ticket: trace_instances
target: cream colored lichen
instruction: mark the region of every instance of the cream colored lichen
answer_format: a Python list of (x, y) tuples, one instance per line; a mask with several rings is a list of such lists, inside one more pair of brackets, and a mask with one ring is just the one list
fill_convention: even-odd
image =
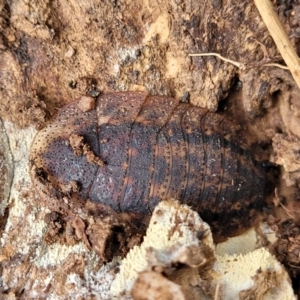
[(15, 170), (14, 171), (13, 185), (11, 189), (10, 199), (14, 199), (14, 204), (10, 210), (10, 215), (21, 216), (24, 214), (25, 208), (24, 204), (21, 200), (20, 194), (18, 186), (23, 185), (30, 183), (30, 178), (28, 170), (28, 159), (30, 146), (33, 139), (36, 133), (35, 127), (29, 127), (25, 129), (19, 129), (13, 124), (9, 122), (5, 122), (4, 124), (6, 132), (9, 137), (9, 143), (13, 158)]
[[(26, 193), (31, 187), (31, 182), (28, 170), (28, 160), (29, 150), (31, 143), (36, 131), (32, 126), (25, 129), (20, 129), (11, 123), (5, 122), (4, 124), (5, 130), (9, 138), (9, 145), (12, 153), (14, 168), (14, 175), (9, 199), (10, 207), (9, 215), (1, 241), (2, 248), (7, 243), (11, 244), (14, 248), (18, 248), (18, 252), (24, 254), (28, 253), (31, 243), (33, 243), (42, 237), (44, 225), (44, 221), (36, 217), (39, 208), (34, 208), (30, 210), (27, 210), (27, 205), (22, 193)], [(16, 231), (13, 241), (9, 241), (9, 236)], [(15, 230), (19, 225), (20, 229), (17, 231)]]
[(36, 252), (37, 256), (34, 263), (39, 267), (42, 267), (47, 268), (51, 266), (56, 266), (56, 265), (61, 263), (67, 258), (69, 254), (74, 253), (84, 253), (86, 250), (81, 242), (73, 246), (64, 245), (56, 243), (52, 245), (44, 245), (44, 247), (39, 247), (38, 251)]
[(214, 266), (214, 270), (219, 273), (220, 276), (218, 280), (217, 280), (221, 287), (222, 293), (222, 299), (250, 299), (246, 297), (252, 295), (252, 299), (273, 300), (285, 300), (296, 299), (292, 289), (290, 280), (287, 273), (282, 265), (265, 248), (261, 248), (244, 255), (229, 255), (217, 256), (217, 260)]
[[(253, 242), (259, 240), (254, 230), (250, 231), (240, 239), (237, 237), (231, 245), (229, 240), (224, 247), (218, 247), (218, 255), (214, 255), (215, 248), (212, 239), (210, 230), (207, 224), (202, 221), (199, 215), (185, 206), (180, 206), (177, 202), (167, 201), (159, 204), (154, 211), (144, 241), (141, 246), (135, 246), (122, 262), (120, 270), (112, 284), (111, 289), (112, 297), (116, 299), (128, 299), (131, 292), (138, 299), (159, 299), (164, 296), (160, 292), (169, 293), (175, 287), (179, 285), (180, 289), (185, 295), (186, 299), (217, 299), (221, 300), (244, 299), (252, 295), (252, 299), (271, 300), (286, 300), (295, 299), (289, 277), (285, 269), (267, 249), (263, 248), (255, 249), (260, 244)], [(197, 253), (197, 249), (203, 248), (196, 264), (190, 263), (193, 257), (192, 250), (193, 247), (193, 253)], [(168, 274), (164, 280), (156, 280), (156, 284), (152, 283), (156, 273), (160, 276), (164, 273)], [(244, 247), (240, 247), (239, 243), (247, 244), (248, 239), (252, 245), (248, 254)], [(184, 269), (176, 270), (176, 264), (180, 263), (186, 266)], [(244, 254), (235, 254), (240, 252)]]
[(0, 188), (3, 192), (3, 194), (0, 193), (0, 219), (4, 214), (4, 212), (7, 206), (9, 198), (11, 185), (13, 177), (13, 164), (12, 155), (10, 150), (8, 138), (3, 124), (1, 118), (0, 121), (0, 169), (6, 170), (4, 174), (0, 174), (4, 178), (1, 178), (1, 182), (3, 182), (4, 186)]
[(232, 237), (223, 242), (216, 245), (215, 251), (216, 255), (224, 255), (222, 254), (235, 255), (242, 254), (244, 255), (248, 253), (264, 246), (269, 243), (274, 244), (277, 239), (275, 232), (270, 228), (266, 222), (261, 222), (255, 227), (251, 228), (242, 234), (238, 236)]
[[(180, 206), (178, 202), (172, 201), (166, 201), (160, 203), (154, 211), (144, 241), (140, 247), (136, 246), (131, 250), (123, 261), (119, 272), (111, 288), (112, 294), (117, 297), (121, 295), (124, 291), (130, 291), (131, 288), (139, 273), (148, 269), (151, 262), (151, 256), (155, 256), (156, 262), (164, 266), (170, 265), (173, 261), (178, 262), (178, 258), (183, 251), (183, 248), (194, 246), (198, 247), (200, 243), (204, 243), (206, 247), (212, 250), (214, 247), (211, 233), (208, 225), (201, 220), (198, 214), (190, 209), (186, 206)], [(203, 233), (205, 238), (200, 241), (197, 236)]]

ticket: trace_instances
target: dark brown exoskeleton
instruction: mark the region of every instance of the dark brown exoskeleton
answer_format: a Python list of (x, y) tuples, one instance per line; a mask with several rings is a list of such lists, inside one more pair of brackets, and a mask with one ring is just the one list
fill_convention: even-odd
[[(240, 146), (233, 125), (223, 117), (187, 103), (179, 103), (173, 98), (161, 96), (152, 96), (139, 92), (126, 92), (101, 95), (96, 101), (95, 108), (83, 112), (78, 106), (78, 102), (74, 102), (62, 108), (45, 128), (38, 133), (32, 146), (30, 158), (33, 181), (41, 195), (47, 194), (49, 200), (49, 184), (51, 191), (62, 204), (67, 193), (76, 192), (80, 200), (108, 206), (117, 212), (127, 213), (137, 216), (149, 215), (160, 200), (174, 198), (198, 211), (204, 220), (210, 224), (215, 235), (221, 237), (232, 236), (250, 227), (264, 207), (265, 171), (261, 164), (254, 160), (250, 151)], [(79, 138), (77, 144), (69, 139), (74, 136)], [(74, 147), (79, 151), (74, 155)], [(105, 163), (99, 164), (99, 158)]]

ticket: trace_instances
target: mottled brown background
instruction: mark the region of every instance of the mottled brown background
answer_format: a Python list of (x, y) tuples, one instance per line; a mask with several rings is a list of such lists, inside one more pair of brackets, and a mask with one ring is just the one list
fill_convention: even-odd
[[(152, 94), (169, 95), (179, 98), (190, 98), (191, 103), (226, 114), (248, 132), (246, 139), (263, 149), (264, 156), (281, 165), (281, 175), (275, 203), (278, 207), (271, 214), (284, 220), (292, 218), (292, 222), (279, 230), (280, 240), (277, 255), (288, 265), (297, 287), (299, 262), (297, 254), (300, 247), (299, 228), (291, 232), (291, 226), (298, 226), (300, 163), (300, 107), (299, 90), (288, 71), (275, 67), (263, 67), (264, 63), (271, 62), (284, 63), (279, 54), (252, 1), (211, 0), (207, 1), (169, 0), (102, 1), (60, 0), (56, 1), (0, 0), (0, 116), (4, 122), (14, 157), (15, 168), (26, 157), (35, 128), (40, 128), (60, 107), (84, 94), (94, 95), (106, 91), (145, 90)], [(3, 299), (27, 299), (37, 294), (43, 300), (49, 295), (58, 295), (62, 297), (72, 292), (76, 295), (76, 289), (64, 281), (71, 272), (81, 275), (87, 270), (96, 270), (101, 263), (82, 250), (68, 252), (67, 259), (62, 262), (54, 256), (61, 253), (53, 252), (55, 264), (32, 263), (50, 251), (41, 241), (44, 213), (26, 175), (26, 165), (23, 161), (24, 173), (16, 173), (13, 186), (19, 198), (11, 196), (9, 205), (5, 205), (6, 213), (1, 219), (2, 245), (0, 256), (2, 277), (0, 287)], [(300, 53), (300, 1), (278, 1), (272, 2), (297, 52)], [(246, 69), (242, 70), (215, 57), (188, 57), (189, 53), (217, 52), (225, 57), (246, 64)], [(40, 225), (39, 236), (35, 237), (36, 225), (32, 225), (32, 218)], [(83, 297), (93, 298), (90, 284)], [(6, 168), (2, 168), (3, 177), (7, 174)], [(41, 279), (37, 285), (36, 277)]]

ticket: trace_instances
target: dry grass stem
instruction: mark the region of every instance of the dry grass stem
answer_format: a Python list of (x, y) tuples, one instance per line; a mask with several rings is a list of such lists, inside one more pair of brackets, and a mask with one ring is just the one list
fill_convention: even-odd
[(292, 45), (276, 13), (270, 0), (254, 0), (256, 6), (277, 47), (293, 77), (299, 88), (300, 86), (300, 63), (299, 58)]
[(214, 300), (219, 300), (220, 298), (219, 299), (220, 291), (220, 283), (217, 283), (214, 296)]
[[(189, 56), (194, 57), (211, 56), (215, 56), (219, 58), (224, 61), (232, 64), (240, 69), (244, 70), (248, 68), (250, 68), (250, 65), (249, 67), (245, 64), (235, 61), (228, 59), (217, 53), (196, 53), (194, 54), (189, 54)], [(266, 63), (261, 65), (261, 66), (270, 67), (277, 67), (286, 70), (290, 70), (288, 67), (277, 63)]]
[(264, 66), (277, 67), (285, 70), (289, 70), (290, 69), (286, 66), (276, 63), (267, 63), (262, 65)]
[(228, 59), (224, 57), (217, 53), (198, 53), (194, 54), (189, 54), (189, 56), (193, 57), (210, 56), (215, 56), (226, 62), (230, 63), (243, 70), (247, 69), (246, 68), (245, 64), (235, 61)]

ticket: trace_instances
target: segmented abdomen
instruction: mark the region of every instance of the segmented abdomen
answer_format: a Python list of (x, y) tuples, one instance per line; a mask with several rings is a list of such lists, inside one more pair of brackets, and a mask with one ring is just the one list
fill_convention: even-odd
[(239, 216), (247, 218), (251, 223), (251, 215), (262, 208), (264, 189), (264, 172), (259, 164), (254, 161), (249, 151), (242, 149), (238, 144), (232, 124), (220, 116), (203, 109), (188, 104), (176, 102), (173, 98), (135, 94), (122, 93), (105, 95), (98, 99), (97, 114), (99, 128), (100, 156), (108, 164), (104, 167), (99, 167), (93, 184), (90, 191), (90, 197), (92, 201), (108, 204), (116, 211), (143, 214), (149, 214), (160, 200), (170, 198), (178, 199), (181, 203), (188, 204), (198, 211), (203, 218), (211, 223), (234, 219)]
[[(80, 187), (80, 195), (82, 199), (104, 204), (109, 206), (118, 212), (126, 212), (142, 215), (150, 214), (157, 203), (163, 199), (174, 198), (198, 211), (203, 219), (209, 223), (216, 235), (223, 236), (234, 235), (250, 226), (256, 218), (257, 212), (262, 210), (265, 180), (265, 173), (260, 164), (255, 161), (249, 151), (240, 147), (235, 133), (234, 126), (223, 117), (186, 103), (179, 103), (173, 98), (161, 96), (152, 96), (137, 92), (126, 92), (105, 94), (97, 99), (96, 109), (83, 113), (74, 102), (61, 109), (49, 125), (38, 133), (31, 150), (31, 160), (35, 170), (43, 170), (54, 187), (59, 187), (71, 181), (77, 182)], [(88, 162), (86, 156), (75, 156), (69, 144), (70, 134), (82, 135), (89, 148), (107, 164), (99, 166)]]

